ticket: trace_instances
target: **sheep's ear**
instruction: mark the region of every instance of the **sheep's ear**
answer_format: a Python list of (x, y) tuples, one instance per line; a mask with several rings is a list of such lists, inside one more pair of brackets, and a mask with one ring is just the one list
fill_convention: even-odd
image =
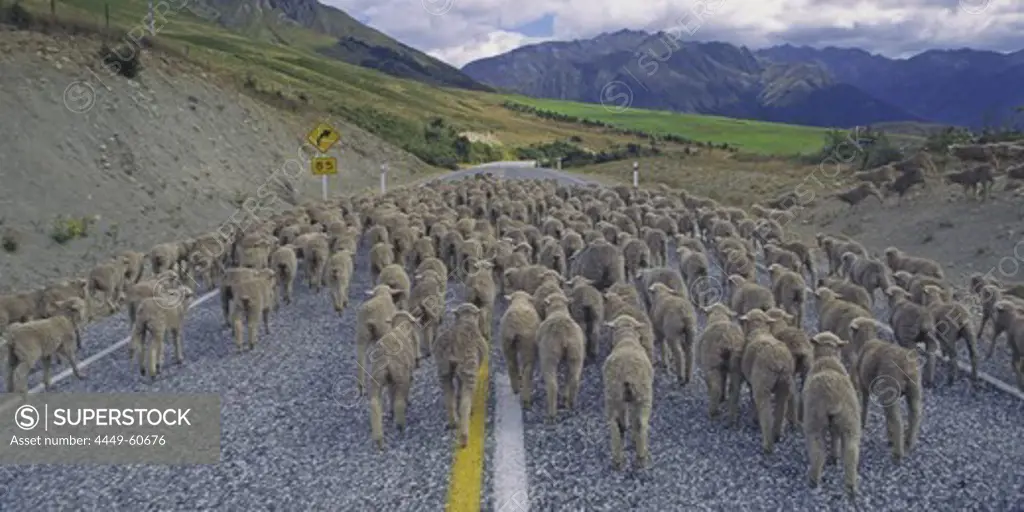
[(745, 314), (741, 316), (739, 316), (739, 319), (745, 321), (749, 320), (749, 314)]
[(365, 293), (368, 296), (373, 296), (375, 293), (374, 289), (370, 289), (372, 290), (366, 290)]
[(611, 328), (613, 328), (615, 325), (616, 324), (612, 321), (608, 321), (610, 322), (605, 322), (605, 326)]

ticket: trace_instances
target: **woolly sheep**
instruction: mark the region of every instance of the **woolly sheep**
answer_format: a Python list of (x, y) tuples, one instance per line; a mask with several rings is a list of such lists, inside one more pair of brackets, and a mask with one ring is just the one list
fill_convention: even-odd
[[(194, 295), (193, 290), (186, 286), (179, 286), (170, 294), (153, 296), (141, 300), (138, 305), (136, 320), (132, 325), (132, 329), (130, 354), (134, 355), (137, 350), (140, 374), (144, 376), (148, 375), (155, 381), (163, 366), (165, 338), (168, 334), (173, 337), (176, 363), (181, 365), (184, 361), (182, 333), (185, 317), (189, 307), (189, 301)], [(147, 333), (150, 338), (148, 356), (148, 365), (146, 365), (145, 349)]]
[(908, 172), (902, 172), (896, 178), (885, 185), (886, 194), (890, 195), (894, 193), (898, 194), (898, 204), (901, 204), (903, 196), (912, 188), (917, 185), (927, 186), (924, 174), (919, 168)]
[(532, 295), (543, 282), (545, 275), (557, 276), (557, 272), (540, 265), (535, 264), (524, 267), (506, 269), (503, 275), (504, 285), (504, 289), (508, 292), (520, 290), (528, 293)]
[(944, 292), (941, 288), (929, 285), (924, 287), (925, 300), (923, 305), (930, 311), (935, 323), (935, 335), (945, 355), (949, 360), (949, 374), (947, 382), (952, 383), (959, 373), (959, 367), (956, 362), (957, 354), (956, 344), (962, 338), (966, 343), (971, 364), (971, 375), (973, 383), (977, 383), (978, 377), (977, 340), (967, 308), (958, 302), (946, 301), (942, 296)]
[(492, 323), (494, 307), (494, 302), (497, 292), (496, 286), (492, 272), (492, 264), (487, 260), (475, 262), (472, 273), (466, 277), (466, 296), (465, 301), (474, 304), (480, 311), (480, 329), (485, 338), (490, 340), (492, 332)]
[(385, 226), (379, 225), (375, 225), (366, 231), (366, 239), (368, 240), (368, 244), (372, 247), (379, 243), (390, 244), (390, 239), (388, 230)]
[(829, 275), (836, 275), (843, 276), (842, 269), (842, 255), (847, 252), (865, 256), (868, 254), (866, 248), (858, 242), (851, 240), (843, 240), (830, 236), (819, 237), (819, 244), (825, 253), (829, 264)]
[(180, 283), (177, 273), (172, 270), (167, 270), (160, 274), (134, 284), (129, 285), (126, 289), (125, 293), (129, 320), (129, 326), (134, 326), (136, 320), (138, 307), (142, 300), (148, 298), (153, 297), (159, 294), (176, 290)]
[(790, 251), (781, 248), (775, 244), (769, 243), (764, 246), (763, 250), (765, 258), (765, 264), (769, 266), (777, 264), (795, 272), (800, 272), (802, 267), (802, 262), (796, 254)]
[(111, 312), (116, 312), (124, 296), (125, 274), (125, 264), (123, 260), (115, 259), (95, 266), (89, 273), (87, 291), (89, 297), (96, 298), (96, 291), (102, 291), (104, 295), (103, 302)]
[(900, 287), (908, 291), (913, 302), (920, 304), (924, 304), (925, 297), (924, 290), (926, 286), (933, 286), (940, 289), (942, 299), (947, 302), (952, 300), (953, 294), (948, 284), (945, 280), (926, 275), (911, 274), (905, 271), (898, 271), (893, 274), (894, 279)]
[[(702, 309), (708, 316), (707, 322), (699, 343), (699, 363), (708, 391), (708, 415), (712, 421), (718, 417), (720, 404), (725, 401), (731, 379), (740, 379), (740, 362), (745, 341), (743, 331), (732, 320), (737, 315), (722, 303), (716, 303)], [(729, 421), (735, 423), (738, 413), (738, 402), (734, 404), (735, 408), (730, 407)]]
[(812, 488), (819, 485), (827, 454), (826, 433), (830, 439), (832, 456), (837, 459), (842, 456), (844, 467), (846, 492), (852, 497), (856, 495), (861, 435), (861, 405), (848, 373), (840, 360), (839, 349), (848, 342), (827, 331), (818, 334), (811, 338), (814, 345), (814, 360), (803, 391), (804, 412), (803, 419), (803, 428), (807, 446), (809, 461), (808, 479)]
[(288, 245), (283, 245), (273, 251), (270, 256), (270, 267), (277, 272), (277, 280), (282, 287), (282, 296), (285, 303), (290, 305), (292, 302), (294, 281), (297, 274), (298, 262), (294, 246)]
[(867, 198), (873, 196), (877, 198), (880, 204), (884, 202), (881, 193), (873, 183), (868, 182), (864, 182), (852, 188), (835, 194), (832, 196), (847, 204), (852, 208), (856, 207)]
[(393, 261), (404, 266), (406, 265), (410, 254), (413, 252), (416, 235), (412, 228), (405, 226), (401, 226), (396, 229), (389, 232), (389, 240), (393, 249)]
[(665, 231), (655, 228), (648, 228), (643, 235), (644, 241), (649, 247), (651, 255), (651, 262), (653, 266), (663, 266), (667, 264), (667, 235)]
[(826, 277), (818, 280), (817, 286), (827, 288), (833, 291), (839, 299), (853, 303), (865, 309), (870, 311), (872, 307), (872, 302), (866, 290), (861, 286), (840, 278), (830, 277)]
[(642, 324), (640, 332), (640, 340), (653, 365), (655, 360), (654, 355), (654, 339), (653, 328), (650, 318), (646, 312), (636, 299), (632, 299), (623, 295), (610, 291), (604, 294), (605, 314), (605, 318), (615, 318), (624, 314), (632, 317)]
[(391, 318), (389, 331), (379, 338), (371, 348), (370, 368), (368, 370), (370, 376), (368, 405), (370, 414), (371, 437), (379, 449), (383, 449), (383, 419), (382, 394), (385, 388), (389, 391), (391, 411), (397, 430), (403, 431), (406, 423), (406, 410), (416, 359), (415, 348), (418, 344), (418, 332), (415, 318), (407, 311), (399, 311)]
[(941, 279), (945, 279), (944, 273), (940, 264), (932, 260), (925, 258), (910, 256), (895, 247), (888, 247), (884, 252), (887, 265), (893, 272), (903, 270), (913, 274), (925, 275)]
[(347, 307), (350, 283), (354, 268), (353, 256), (348, 250), (343, 249), (331, 255), (327, 263), (326, 276), (326, 281), (331, 293), (332, 304), (336, 313), (340, 316)]
[(533, 304), (542, 321), (546, 316), (546, 310), (545, 299), (552, 294), (564, 294), (562, 287), (563, 281), (560, 277), (553, 274), (546, 274), (542, 281), (541, 285), (537, 287), (533, 294)]
[(448, 271), (443, 261), (437, 258), (427, 258), (416, 267), (415, 274), (422, 274), (426, 270), (434, 270), (444, 283), (446, 282), (448, 275)]
[(642, 300), (646, 310), (649, 314), (653, 306), (653, 298), (649, 288), (656, 283), (662, 283), (678, 294), (688, 299), (688, 290), (684, 281), (679, 271), (673, 268), (663, 267), (655, 267), (657, 268), (646, 269), (639, 273), (634, 281), (639, 295)]
[(1000, 333), (1007, 332), (1007, 342), (1011, 355), (1011, 366), (1016, 374), (1018, 387), (1024, 392), (1024, 310), (1014, 302), (1007, 300), (1000, 300), (995, 305), (995, 314), (993, 320), (994, 333), (988, 357), (990, 357)]
[[(861, 430), (867, 427), (868, 408), (872, 394), (876, 395), (884, 409), (887, 428), (887, 435), (894, 461), (899, 463), (917, 442), (923, 410), (923, 394), (916, 350), (904, 348), (890, 342), (878, 339), (876, 334), (879, 327), (884, 327), (876, 320), (869, 317), (857, 318), (851, 325), (854, 341), (862, 348), (851, 372), (860, 397)], [(900, 402), (901, 396), (906, 399), (908, 428), (904, 439)]]
[(386, 267), (394, 263), (392, 247), (388, 244), (383, 242), (379, 242), (371, 247), (370, 254), (370, 263), (371, 281), (376, 283), (382, 270)]
[(145, 253), (132, 250), (126, 250), (118, 253), (118, 258), (122, 260), (125, 270), (124, 282), (127, 284), (134, 284), (139, 282), (144, 273), (144, 269), (146, 257)]
[[(814, 293), (817, 298), (818, 328), (820, 332), (828, 331), (849, 342), (853, 341), (849, 328), (852, 321), (859, 317), (872, 317), (870, 310), (859, 305), (842, 299), (833, 290), (820, 286)], [(843, 347), (844, 361), (849, 365), (853, 362), (859, 349), (856, 343), (849, 343)]]
[[(779, 308), (771, 308), (766, 313), (774, 320), (771, 325), (771, 332), (774, 337), (786, 345), (794, 359), (794, 380), (799, 390), (806, 381), (813, 357), (813, 350), (808, 333), (800, 326), (794, 324), (795, 318)], [(792, 424), (797, 425), (802, 417), (802, 402), (800, 393), (795, 393), (791, 398), (790, 406), (787, 411)]]
[[(470, 413), (478, 379), (478, 371), (489, 349), (487, 341), (479, 329), (481, 312), (475, 305), (464, 303), (455, 309), (455, 319), (453, 324), (439, 335), (432, 349), (437, 366), (437, 374), (443, 391), (449, 427), (458, 429), (457, 440), (461, 448), (468, 444)], [(458, 388), (454, 385), (457, 377)]]
[(641, 468), (647, 467), (650, 459), (648, 438), (649, 422), (653, 404), (653, 366), (639, 340), (640, 322), (624, 314), (606, 325), (613, 330), (613, 347), (602, 367), (602, 378), (604, 389), (604, 407), (610, 435), (611, 456), (615, 469), (621, 469), (624, 464), (622, 445), (627, 425), (632, 424), (636, 454), (636, 465)]
[[(777, 321), (760, 310), (753, 310), (739, 317), (746, 337), (740, 367), (742, 380), (749, 384), (754, 402), (756, 416), (761, 428), (763, 453), (768, 454), (773, 453), (775, 441), (781, 438), (791, 395), (795, 393), (794, 375), (795, 363), (791, 354), (786, 346), (771, 335), (770, 325)], [(730, 408), (736, 408), (742, 383), (738, 378), (730, 383)]]
[(989, 164), (981, 164), (968, 169), (956, 172), (949, 172), (944, 175), (945, 182), (951, 184), (961, 184), (965, 197), (987, 198), (991, 193), (991, 188), (994, 182), (994, 178), (993, 167)]
[(428, 268), (422, 270), (415, 275), (415, 284), (410, 293), (410, 312), (418, 319), (423, 331), (423, 344), (416, 346), (417, 364), (420, 358), (430, 356), (430, 348), (435, 341), (440, 324), (444, 315), (446, 282), (435, 270)]
[(12, 295), (8, 295), (0, 296), (0, 334), (10, 324), (18, 322), (28, 322), (37, 316), (37, 301), (39, 297), (36, 293), (29, 292)]
[(413, 268), (416, 268), (426, 260), (432, 258), (436, 258), (437, 254), (433, 240), (429, 237), (424, 236), (419, 238), (414, 242), (412, 252), (412, 264)]
[(319, 236), (308, 239), (302, 246), (308, 283), (308, 287), (315, 293), (319, 293), (324, 283), (324, 275), (330, 255), (330, 251), (329, 242), (325, 236)]
[(150, 251), (147, 256), (151, 264), (151, 273), (154, 275), (159, 274), (166, 270), (172, 269), (185, 262), (188, 256), (189, 248), (187, 243), (183, 242), (170, 242), (156, 245)]
[(50, 369), (54, 356), (64, 360), (71, 366), (75, 376), (82, 381), (85, 377), (78, 368), (75, 350), (81, 347), (80, 329), (86, 318), (86, 302), (76, 297), (56, 304), (56, 315), (49, 318), (14, 324), (7, 329), (6, 336), (8, 341), (7, 354), (7, 390), (11, 393), (20, 392), (26, 400), (28, 395), (27, 380), (29, 372), (38, 361), (42, 360), (44, 371), (43, 378), (44, 388), (48, 391), (52, 386)]
[(572, 318), (568, 310), (568, 298), (563, 295), (557, 294), (549, 296), (545, 299), (545, 308), (547, 315), (543, 322), (539, 325), (537, 333), (537, 347), (540, 370), (545, 383), (547, 412), (546, 421), (550, 423), (555, 420), (558, 404), (558, 387), (557, 376), (559, 363), (563, 361), (567, 364), (566, 402), (569, 409), (575, 408), (584, 359), (585, 345), (585, 337), (582, 329)]
[(684, 387), (692, 379), (697, 324), (695, 312), (689, 299), (663, 283), (657, 282), (650, 286), (649, 291), (653, 296), (652, 301), (651, 318), (655, 345), (660, 344), (661, 363), (669, 370), (669, 353), (671, 353), (675, 373)]
[(368, 365), (367, 358), (369, 348), (389, 330), (392, 318), (398, 310), (393, 299), (403, 291), (394, 289), (381, 283), (365, 293), (370, 297), (360, 305), (357, 314), (356, 341), (357, 355), (357, 381), (359, 393), (363, 394), (365, 390), (365, 377)]
[(924, 343), (926, 352), (926, 363), (924, 381), (926, 386), (933, 386), (934, 380), (936, 357), (935, 353), (939, 346), (939, 341), (935, 334), (935, 320), (930, 311), (923, 306), (912, 302), (909, 297), (909, 293), (895, 285), (885, 290), (889, 300), (891, 315), (889, 321), (893, 331), (895, 339), (902, 347), (913, 348), (918, 343)]
[(253, 350), (256, 345), (260, 323), (262, 322), (265, 332), (269, 334), (269, 314), (274, 305), (274, 291), (276, 287), (276, 273), (271, 269), (262, 269), (254, 272), (251, 277), (232, 284), (232, 295), (229, 315), (234, 334), (236, 348), (240, 353), (243, 349), (243, 322), (248, 332), (247, 340), (249, 349)]
[(555, 239), (549, 239), (546, 243), (542, 244), (541, 248), (538, 254), (538, 263), (555, 271), (564, 276), (568, 275), (568, 265), (562, 248)]
[(806, 301), (806, 284), (801, 274), (776, 263), (769, 266), (769, 271), (772, 285), (771, 290), (775, 304), (788, 314), (793, 316), (797, 326), (802, 326), (804, 305)]
[(519, 394), (524, 409), (530, 409), (532, 401), (532, 389), (533, 371), (537, 355), (537, 334), (540, 323), (540, 318), (534, 306), (532, 297), (524, 291), (516, 291), (505, 297), (509, 304), (501, 320), (499, 329), (503, 352), (508, 367), (510, 384), (514, 394)]
[(593, 362), (597, 359), (599, 348), (600, 327), (604, 319), (604, 299), (600, 292), (585, 277), (577, 276), (569, 281), (570, 314), (583, 330), (586, 338), (586, 362)]
[(649, 246), (643, 241), (624, 233), (623, 234), (626, 239), (625, 243), (621, 244), (622, 248), (624, 267), (624, 279), (632, 281), (638, 275), (639, 271), (652, 267), (652, 255)]
[(772, 291), (758, 284), (754, 281), (748, 280), (742, 276), (733, 274), (729, 276), (729, 281), (733, 287), (733, 291), (730, 301), (731, 309), (739, 315), (743, 315), (753, 310), (758, 309), (765, 311), (770, 308), (776, 305)]
[(613, 284), (625, 281), (624, 272), (624, 258), (621, 250), (610, 243), (602, 241), (595, 241), (571, 257), (569, 262), (570, 268), (570, 277), (583, 276), (590, 280), (598, 290), (605, 291)]
[(841, 262), (843, 273), (852, 282), (862, 287), (867, 291), (869, 299), (873, 302), (875, 290), (883, 291), (891, 285), (885, 266), (882, 262), (869, 257), (849, 252), (844, 252), (841, 257)]

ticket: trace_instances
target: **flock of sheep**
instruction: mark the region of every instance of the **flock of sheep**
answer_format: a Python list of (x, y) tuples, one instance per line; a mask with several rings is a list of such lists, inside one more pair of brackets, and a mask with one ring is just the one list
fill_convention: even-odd
[[(156, 378), (162, 369), (164, 334), (174, 335), (176, 361), (183, 361), (182, 327), (189, 300), (200, 286), (219, 287), (222, 312), (239, 351), (255, 347), (260, 326), (269, 333), (269, 317), (282, 303), (291, 304), (293, 280), (303, 278), (315, 293), (327, 287), (338, 315), (346, 310), (356, 251), (362, 241), (370, 248), (370, 268), (375, 284), (357, 310), (356, 344), (359, 390), (368, 395), (372, 441), (383, 447), (383, 391), (387, 389), (393, 422), (403, 429), (413, 372), (426, 358), (433, 358), (449, 422), (459, 444), (465, 447), (478, 371), (494, 339), (500, 341), (512, 389), (530, 409), (536, 367), (543, 379), (547, 421), (556, 421), (560, 397), (559, 366), (565, 366), (562, 400), (573, 410), (584, 364), (601, 364), (613, 466), (624, 466), (623, 436), (631, 429), (638, 467), (649, 463), (648, 433), (657, 367), (687, 386), (697, 365), (708, 388), (708, 416), (714, 421), (725, 404), (729, 423), (737, 424), (741, 389), (749, 387), (766, 454), (790, 425), (803, 431), (807, 443), (810, 483), (817, 486), (828, 455), (843, 459), (847, 492), (856, 492), (860, 440), (871, 394), (906, 398), (909, 428), (904, 432), (898, 400), (883, 402), (893, 458), (898, 462), (915, 445), (921, 420), (923, 386), (933, 385), (937, 349), (955, 361), (957, 342), (965, 340), (977, 380), (977, 345), (986, 323), (994, 325), (989, 355), (999, 335), (1006, 332), (1019, 385), (1024, 389), (1024, 285), (992, 282), (977, 275), (970, 288), (983, 304), (983, 318), (977, 329), (936, 262), (890, 248), (877, 260), (856, 240), (819, 234), (814, 248), (785, 233), (793, 212), (754, 204), (749, 212), (678, 190), (563, 186), (554, 181), (508, 181), (478, 174), (472, 179), (396, 189), (383, 196), (367, 193), (293, 208), (230, 233), (215, 232), (154, 247), (148, 254), (128, 251), (92, 270), (86, 278), (69, 280), (35, 291), (0, 297), (0, 326), (8, 342), (8, 391), (26, 393), (28, 372), (41, 360), (47, 389), (53, 358), (65, 360), (81, 379), (75, 360), (80, 328), (104, 306), (110, 313), (127, 304), (132, 334), (132, 362), (137, 352), (141, 374)], [(870, 310), (878, 289), (892, 311), (887, 325), (874, 319)], [(447, 312), (448, 278), (463, 284), (461, 303)], [(816, 308), (818, 334), (809, 334), (803, 324), (805, 308)], [(508, 305), (492, 333), (495, 305), (501, 299)], [(918, 368), (917, 344), (928, 352), (924, 371)], [(817, 251), (827, 256), (827, 269), (816, 269)], [(669, 266), (669, 250), (678, 252), (678, 269)], [(948, 381), (954, 381), (958, 365), (950, 363)], [(880, 330), (889, 332), (896, 343), (879, 339)], [(152, 275), (143, 280), (145, 261)]]

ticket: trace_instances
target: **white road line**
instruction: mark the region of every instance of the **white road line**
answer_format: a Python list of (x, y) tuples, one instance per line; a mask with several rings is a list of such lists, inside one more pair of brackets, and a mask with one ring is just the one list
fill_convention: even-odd
[(494, 386), (496, 399), (495, 410), (495, 439), (496, 443), (493, 467), (493, 476), (494, 498), (493, 509), (498, 512), (529, 512), (528, 480), (526, 472), (523, 418), (519, 402), (510, 385), (507, 373), (494, 374)]
[[(112, 353), (130, 342), (132, 337), (128, 336), (95, 354), (78, 363), (79, 368), (82, 369), (87, 367), (98, 360)], [(214, 290), (199, 297), (188, 306), (190, 310), (206, 302), (219, 294), (219, 290)], [(52, 377), (51, 383), (55, 384), (68, 378), (73, 373), (70, 367)], [(36, 394), (44, 391), (44, 385), (41, 383), (29, 390), (28, 394)], [(21, 397), (18, 398), (0, 406), (0, 412), (4, 411)]]

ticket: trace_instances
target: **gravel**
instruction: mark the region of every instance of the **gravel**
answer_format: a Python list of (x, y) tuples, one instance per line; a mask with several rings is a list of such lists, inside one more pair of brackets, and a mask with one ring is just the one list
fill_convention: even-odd
[[(386, 423), (385, 453), (377, 453), (370, 442), (364, 401), (355, 396), (354, 318), (368, 283), (366, 248), (359, 252), (350, 308), (339, 319), (331, 310), (326, 292), (317, 298), (297, 284), (297, 303), (282, 308), (254, 352), (236, 355), (214, 299), (190, 311), (186, 333), (186, 365), (174, 366), (155, 384), (144, 384), (121, 351), (86, 368), (88, 381), (69, 379), (58, 384), (57, 391), (130, 391), (221, 392), (222, 401), (222, 459), (218, 466), (45, 466), (0, 468), (0, 508), (11, 510), (125, 508), (196, 510), (229, 507), (360, 510), (440, 510), (445, 504), (452, 449), (451, 434), (445, 430), (440, 393), (431, 361), (417, 370), (409, 413), (409, 427), (403, 435)], [(806, 479), (807, 460), (802, 434), (790, 430), (771, 456), (761, 456), (759, 431), (753, 420), (747, 391), (743, 396), (739, 429), (711, 423), (706, 416), (706, 390), (698, 369), (695, 381), (685, 388), (660, 369), (649, 438), (653, 462), (647, 470), (611, 470), (599, 365), (585, 366), (577, 411), (561, 410), (555, 425), (543, 424), (544, 395), (537, 375), (532, 409), (524, 412), (530, 503), (532, 510), (661, 510), (782, 509), (789, 510), (852, 509), (842, 492), (842, 474), (836, 466), (827, 466), (820, 489), (809, 489)], [(891, 462), (879, 405), (875, 404), (861, 444), (859, 505), (874, 510), (920, 510), (930, 509), (1018, 510), (1024, 495), (1024, 449), (1018, 443), (1024, 422), (1024, 403), (983, 385), (973, 389), (963, 378), (952, 385), (925, 390), (925, 409), (919, 443), (899, 467)], [(123, 314), (88, 328), (84, 357), (124, 337), (127, 331)], [(482, 510), (493, 510), (494, 394), (489, 401)], [(552, 171), (509, 167), (500, 169), (505, 177), (533, 179), (565, 176)], [(499, 344), (492, 343), (490, 375), (505, 375)], [(449, 288), (448, 304), (458, 302), (462, 286), (454, 281)], [(494, 316), (496, 327), (507, 304), (499, 296)], [(808, 310), (807, 327), (817, 324), (812, 311)], [(632, 442), (627, 440), (626, 454), (632, 464)], [(481, 171), (461, 171), (449, 177), (460, 177)]]

